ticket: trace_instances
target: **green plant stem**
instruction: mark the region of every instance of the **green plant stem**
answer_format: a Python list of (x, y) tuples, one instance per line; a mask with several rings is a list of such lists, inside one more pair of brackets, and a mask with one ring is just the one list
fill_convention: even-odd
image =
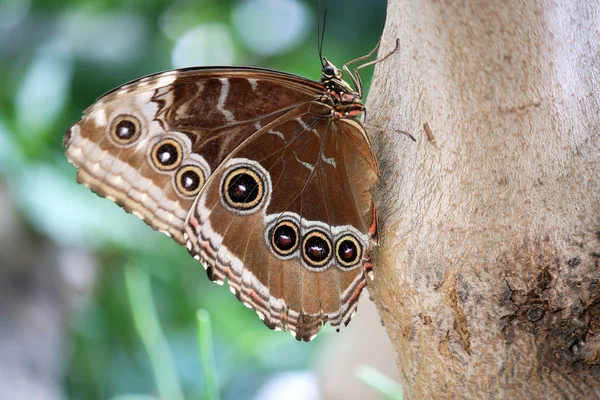
[(170, 351), (159, 321), (153, 298), (149, 276), (146, 272), (134, 265), (127, 265), (125, 271), (125, 281), (135, 326), (149, 357), (160, 399), (179, 400), (185, 400), (180, 386), (174, 360)]
[(358, 379), (370, 386), (382, 394), (387, 398), (391, 400), (402, 400), (403, 398), (402, 387), (396, 382), (370, 366), (365, 365), (361, 365), (356, 368), (355, 373)]
[(206, 310), (201, 309), (196, 312), (197, 329), (199, 352), (199, 358), (202, 365), (206, 391), (206, 398), (209, 400), (219, 400), (219, 393), (216, 375), (216, 369), (214, 360), (212, 334), (210, 315)]

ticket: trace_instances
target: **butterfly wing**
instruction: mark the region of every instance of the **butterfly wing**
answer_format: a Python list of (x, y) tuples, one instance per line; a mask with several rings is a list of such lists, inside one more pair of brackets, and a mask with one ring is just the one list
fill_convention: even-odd
[(196, 68), (155, 74), (124, 85), (102, 96), (66, 134), (64, 142), (68, 159), (79, 169), (77, 177), (78, 181), (100, 195), (116, 202), (126, 210), (138, 216), (155, 229), (165, 233), (181, 243), (184, 223), (192, 203), (206, 181), (226, 156), (255, 131), (289, 109), (318, 97), (321, 90), (317, 84), (309, 85), (307, 80), (291, 75), (266, 70), (246, 68)]
[(227, 278), (230, 288), (240, 301), (256, 311), (269, 328), (289, 331), (299, 340), (311, 340), (327, 320), (335, 328), (350, 321), (371, 265), (371, 252), (376, 231), (374, 208), (369, 190), (377, 178), (377, 165), (361, 125), (356, 121), (333, 118), (330, 107), (316, 101), (295, 108), (283, 117), (265, 126), (234, 151), (215, 172), (198, 198), (191, 212), (186, 229), (187, 246), (193, 256), (203, 261), (211, 280), (221, 283)]
[(310, 340), (327, 320), (336, 328), (350, 320), (370, 267), (371, 238), (376, 235), (374, 208), (369, 190), (377, 176), (377, 167), (363, 128), (356, 120), (335, 118), (331, 108), (321, 102), (325, 90), (320, 84), (295, 76), (272, 71), (248, 68), (198, 68), (156, 74), (127, 84), (101, 97), (65, 135), (68, 159), (79, 169), (78, 181), (137, 215), (154, 228), (187, 245), (189, 251), (197, 259), (201, 258), (211, 280), (221, 283), (227, 278), (231, 289), (242, 302), (254, 309), (270, 328), (290, 331), (299, 340)]

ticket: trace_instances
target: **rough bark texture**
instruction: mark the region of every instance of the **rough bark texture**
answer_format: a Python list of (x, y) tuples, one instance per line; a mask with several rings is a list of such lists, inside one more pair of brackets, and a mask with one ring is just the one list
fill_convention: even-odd
[[(600, 109), (600, 2), (541, 1), (420, 1), (390, 0), (381, 54), (391, 49), (396, 38), (400, 38), (400, 50), (385, 62), (378, 64), (368, 100), (370, 123), (389, 131), (372, 135), (383, 178), (377, 195), (382, 240), (377, 257), (377, 277), (370, 289), (396, 350), (407, 398), (544, 398), (600, 398)], [(417, 137), (418, 143), (393, 133), (392, 129), (408, 130)]]

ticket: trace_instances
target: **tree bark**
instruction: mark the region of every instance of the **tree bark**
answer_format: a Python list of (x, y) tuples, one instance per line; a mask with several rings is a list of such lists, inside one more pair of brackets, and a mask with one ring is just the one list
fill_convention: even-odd
[[(580, 1), (478, 1), (390, 0), (380, 55), (391, 50), (396, 39), (400, 37), (400, 51), (377, 66), (368, 101), (370, 123), (383, 129), (371, 134), (382, 172), (377, 196), (381, 241), (376, 260), (376, 279), (369, 287), (397, 353), (406, 398), (544, 398), (600, 398), (600, 110), (600, 3)], [(391, 130), (409, 130), (417, 137), (417, 143)]]

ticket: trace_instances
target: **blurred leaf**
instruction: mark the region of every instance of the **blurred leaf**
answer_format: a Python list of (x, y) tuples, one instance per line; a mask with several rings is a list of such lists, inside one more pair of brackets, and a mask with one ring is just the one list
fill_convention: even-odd
[(224, 1), (219, 2), (209, 1), (179, 1), (169, 3), (162, 12), (158, 21), (159, 26), (164, 34), (171, 39), (175, 40), (193, 27), (206, 23), (226, 23), (228, 19), (228, 15), (229, 5)]
[(160, 398), (174, 400), (185, 400), (180, 386), (174, 361), (158, 319), (158, 316), (154, 307), (154, 301), (149, 277), (143, 270), (133, 265), (128, 265), (126, 269), (125, 280), (133, 317), (137, 331), (141, 338), (152, 365), (155, 379)]
[(402, 400), (403, 396), (402, 387), (396, 382), (370, 366), (364, 365), (356, 367), (355, 373), (358, 379), (369, 386), (373, 388), (390, 400)]
[(109, 400), (161, 400), (158, 398), (153, 396), (145, 395), (132, 394), (128, 394), (126, 395), (121, 395), (113, 397)]
[(13, 27), (19, 24), (26, 15), (30, 8), (31, 4), (31, 0), (0, 0), (0, 38), (3, 33), (10, 31)]
[[(283, 53), (293, 48), (304, 41), (311, 31), (312, 16), (307, 7), (297, 0), (246, 0), (241, 2), (234, 8), (232, 18), (234, 26), (243, 41), (251, 51), (264, 56), (271, 56)], [(256, 12), (256, 10), (264, 10), (264, 12)]]
[(13, 172), (24, 162), (24, 157), (18, 146), (5, 123), (0, 118), (0, 173), (8, 175), (10, 171)]
[(310, 371), (291, 371), (277, 373), (263, 385), (254, 397), (255, 400), (277, 400), (281, 399), (292, 400), (319, 400), (320, 398), (318, 379), (314, 373)]
[(233, 43), (226, 25), (218, 23), (211, 23), (197, 26), (192, 28), (187, 31), (177, 40), (172, 53), (172, 63), (175, 68), (181, 68), (199, 65), (230, 65), (234, 63), (234, 52)]
[(219, 400), (219, 388), (216, 376), (216, 369), (214, 359), (213, 350), (212, 329), (210, 315), (206, 310), (200, 309), (196, 313), (199, 353), (199, 358), (201, 361), (203, 369), (203, 377), (205, 384), (206, 399), (211, 400)]
[(67, 98), (72, 72), (72, 60), (70, 51), (63, 42), (53, 41), (39, 47), (35, 53), (34, 59), (26, 71), (24, 79), (18, 91), (16, 99), (17, 124), (19, 128), (18, 132), (30, 146), (35, 146), (37, 140), (41, 134), (47, 132), (48, 127), (53, 126), (63, 109)]
[(81, 7), (63, 14), (60, 23), (61, 30), (60, 35), (69, 45), (75, 55), (84, 59), (98, 63), (112, 64), (123, 63), (136, 59), (142, 55), (146, 44), (145, 39), (148, 34), (146, 19), (138, 12), (123, 10), (100, 11), (91, 7)]
[(75, 183), (74, 178), (68, 179), (56, 168), (44, 165), (34, 165), (27, 168), (13, 176), (12, 186), (24, 213), (35, 228), (62, 244), (95, 247), (111, 242), (139, 249), (154, 247), (161, 234), (154, 232), (135, 216), (127, 214), (115, 204), (93, 194), (86, 188)]

